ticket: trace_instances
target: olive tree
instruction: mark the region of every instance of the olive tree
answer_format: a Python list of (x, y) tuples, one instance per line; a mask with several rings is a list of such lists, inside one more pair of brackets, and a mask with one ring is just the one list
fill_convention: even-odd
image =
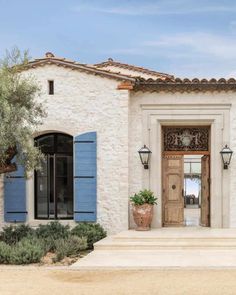
[(11, 52), (7, 51), (5, 57), (0, 62), (0, 174), (11, 172), (17, 170), (17, 165), (20, 164), (25, 167), (26, 174), (34, 169), (39, 169), (43, 156), (39, 149), (33, 144), (33, 135), (36, 131), (38, 126), (42, 123), (42, 119), (46, 116), (42, 103), (39, 102), (40, 88), (35, 78), (26, 71), (29, 60), (27, 52), (21, 53), (19, 49), (15, 48)]

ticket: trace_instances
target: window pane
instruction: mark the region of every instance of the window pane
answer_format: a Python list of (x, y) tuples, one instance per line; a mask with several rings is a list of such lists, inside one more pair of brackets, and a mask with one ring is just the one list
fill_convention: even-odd
[(55, 190), (54, 183), (54, 156), (50, 156), (49, 161), (49, 174), (48, 172), (49, 178), (49, 217), (50, 219), (54, 219), (55, 217), (55, 210), (54, 193), (54, 188)]
[(36, 190), (37, 196), (37, 217), (40, 218), (48, 218), (48, 185), (47, 164), (47, 160), (43, 162), (42, 169), (39, 173), (38, 171), (37, 184)]
[(48, 135), (38, 139), (37, 141), (38, 145), (41, 149), (42, 152), (46, 154), (49, 153), (53, 153), (54, 151), (54, 136), (52, 135)]
[(62, 218), (66, 218), (73, 217), (73, 169), (72, 156), (57, 156), (56, 159), (56, 187), (57, 209), (57, 216), (59, 219)]
[(56, 219), (57, 218), (61, 219), (66, 218), (73, 219), (73, 137), (57, 133), (55, 134), (51, 134), (38, 138), (36, 142), (41, 149), (43, 153), (47, 156), (47, 160), (43, 164), (42, 170), (35, 173), (36, 179), (36, 185), (35, 189), (36, 199), (35, 201), (37, 209), (36, 214), (36, 218)]
[(73, 151), (73, 138), (68, 136), (62, 135), (59, 134), (57, 137), (57, 152), (64, 153), (72, 153)]

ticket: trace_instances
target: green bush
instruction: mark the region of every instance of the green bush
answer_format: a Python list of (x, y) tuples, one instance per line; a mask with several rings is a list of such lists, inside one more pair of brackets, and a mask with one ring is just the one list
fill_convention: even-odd
[(44, 247), (46, 252), (54, 252), (55, 250), (55, 242), (56, 240), (50, 237), (46, 237), (48, 238), (42, 238), (42, 239), (44, 243)]
[(135, 193), (134, 195), (130, 197), (130, 201), (135, 205), (151, 204), (152, 205), (157, 204), (157, 198), (155, 197), (153, 192), (149, 190), (145, 189), (140, 191), (138, 192), (140, 193)]
[(12, 264), (27, 264), (40, 262), (41, 258), (45, 255), (45, 250), (43, 241), (34, 237), (32, 238), (25, 238), (20, 241), (14, 246), (12, 247), (10, 255), (9, 263)]
[(55, 222), (51, 222), (45, 225), (39, 225), (35, 232), (37, 237), (44, 240), (46, 244), (48, 249), (46, 250), (50, 251), (53, 251), (55, 248), (55, 240), (60, 239), (64, 239), (68, 237), (70, 233), (70, 229), (68, 225), (65, 226), (61, 224), (57, 221), (53, 221)]
[(0, 242), (0, 262), (1, 264), (5, 264), (9, 263), (10, 259), (11, 251), (11, 246), (7, 244), (4, 242)]
[(102, 227), (102, 226), (98, 224), (86, 223), (81, 223), (77, 225), (71, 230), (71, 234), (82, 238), (83, 237), (87, 237), (88, 249), (93, 249), (93, 244), (98, 241), (106, 237), (106, 232)]
[(5, 227), (0, 234), (0, 264), (27, 264), (40, 262), (41, 259), (47, 252), (52, 251), (56, 253), (56, 260), (59, 261), (65, 257), (76, 256), (83, 250), (88, 249), (86, 248), (92, 249), (94, 243), (103, 238), (106, 237), (106, 233), (102, 227), (98, 224), (81, 223), (76, 226), (70, 231), (69, 225), (65, 226), (56, 221), (49, 223), (46, 225), (41, 225), (35, 230), (26, 225), (10, 226)]
[(87, 247), (87, 239), (83, 237), (81, 238), (77, 236), (73, 236), (73, 235), (65, 239), (59, 239), (55, 241), (55, 246), (56, 260), (59, 261), (63, 259), (65, 257), (69, 257), (78, 255), (81, 250), (85, 250)]
[(28, 236), (30, 236), (34, 234), (34, 230), (30, 227), (27, 225), (21, 224), (23, 225), (12, 225), (4, 227), (0, 235), (0, 238), (1, 240), (9, 245), (13, 245), (20, 241), (22, 239)]

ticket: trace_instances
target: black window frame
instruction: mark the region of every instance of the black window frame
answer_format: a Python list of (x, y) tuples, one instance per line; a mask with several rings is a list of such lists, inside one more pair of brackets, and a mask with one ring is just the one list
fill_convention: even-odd
[[(40, 146), (38, 144), (38, 140), (44, 137), (49, 136), (54, 136), (54, 140), (53, 142), (54, 148), (52, 152), (48, 152), (44, 155), (48, 155), (52, 157), (54, 156), (54, 167), (55, 165), (55, 157), (56, 155), (65, 156), (72, 156), (72, 179), (74, 179), (74, 172), (73, 165), (74, 161), (73, 154), (73, 137), (67, 134), (61, 133), (47, 133), (37, 137), (34, 139), (35, 143), (36, 146)], [(74, 216), (68, 217), (58, 218), (57, 205), (57, 200), (58, 199), (54, 198), (54, 218), (50, 218), (50, 214), (48, 210), (48, 217), (38, 217), (37, 198), (37, 171), (34, 171), (34, 219), (41, 220), (73, 220)], [(58, 144), (58, 136), (64, 136), (70, 138), (72, 147), (71, 151), (67, 152), (59, 152), (57, 142)], [(74, 183), (72, 180), (72, 188), (71, 186), (72, 192), (72, 201), (74, 204), (74, 193), (73, 195), (74, 189)], [(57, 185), (55, 180), (54, 185), (54, 196), (56, 195), (56, 191)], [(54, 174), (54, 179), (56, 179), (55, 175)], [(75, 208), (73, 208), (72, 213), (74, 209)]]
[(54, 95), (54, 80), (48, 80), (48, 94), (50, 95)]

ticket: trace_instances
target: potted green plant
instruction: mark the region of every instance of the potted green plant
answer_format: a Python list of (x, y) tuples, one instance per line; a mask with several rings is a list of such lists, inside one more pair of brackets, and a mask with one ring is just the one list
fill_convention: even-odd
[(157, 199), (152, 191), (145, 189), (144, 189), (130, 197), (130, 200), (132, 204), (133, 214), (134, 220), (137, 226), (136, 230), (141, 231), (143, 231), (150, 230), (150, 226), (152, 221), (153, 213), (153, 207), (156, 203)]

